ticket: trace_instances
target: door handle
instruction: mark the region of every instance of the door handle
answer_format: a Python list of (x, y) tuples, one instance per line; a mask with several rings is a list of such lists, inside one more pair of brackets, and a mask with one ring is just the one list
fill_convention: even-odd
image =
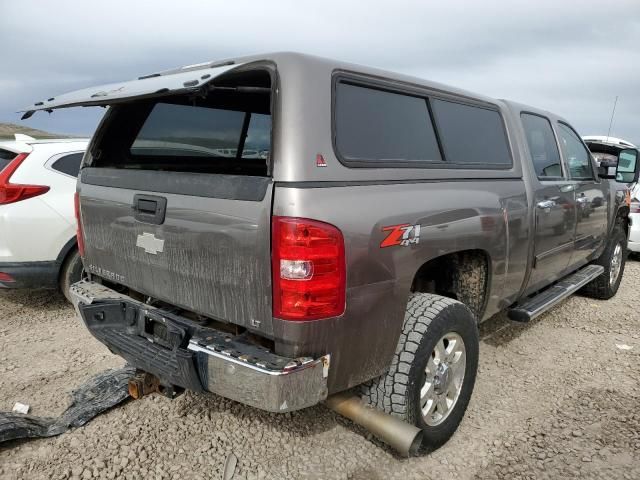
[(167, 200), (165, 197), (153, 196), (149, 195), (135, 194), (132, 208), (134, 218), (139, 221), (145, 223), (157, 225), (163, 224), (165, 219)]
[(134, 204), (134, 210), (141, 213), (151, 214), (155, 215), (159, 203), (155, 200), (146, 199), (138, 198)]
[(537, 208), (542, 209), (547, 209), (552, 208), (556, 206), (556, 202), (553, 200), (545, 200), (537, 203)]

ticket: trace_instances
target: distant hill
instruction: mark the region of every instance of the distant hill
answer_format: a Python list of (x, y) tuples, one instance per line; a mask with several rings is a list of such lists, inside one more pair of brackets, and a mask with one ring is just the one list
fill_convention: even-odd
[(47, 132), (40, 130), (11, 123), (0, 123), (0, 139), (13, 139), (15, 133), (20, 133), (28, 135), (38, 139), (47, 138), (64, 138), (69, 136), (67, 135), (63, 135)]

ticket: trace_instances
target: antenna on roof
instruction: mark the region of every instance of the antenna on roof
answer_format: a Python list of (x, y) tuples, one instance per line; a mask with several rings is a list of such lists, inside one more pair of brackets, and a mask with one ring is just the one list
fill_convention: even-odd
[(612, 125), (614, 118), (616, 107), (618, 99), (618, 96), (616, 96), (615, 99), (609, 127), (606, 140), (608, 142), (611, 131)]

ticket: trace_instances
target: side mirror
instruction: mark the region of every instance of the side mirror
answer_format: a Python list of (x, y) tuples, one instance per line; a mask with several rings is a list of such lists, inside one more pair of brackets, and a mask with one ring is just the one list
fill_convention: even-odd
[(632, 183), (638, 180), (638, 149), (625, 149), (620, 151), (618, 158), (618, 163), (616, 169), (615, 181), (622, 183)]

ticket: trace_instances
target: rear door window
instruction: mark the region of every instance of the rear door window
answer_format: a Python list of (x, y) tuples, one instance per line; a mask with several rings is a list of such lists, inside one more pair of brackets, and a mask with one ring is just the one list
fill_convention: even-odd
[(335, 131), (337, 152), (348, 162), (375, 162), (379, 163), (426, 162), (441, 162), (441, 157), (433, 126), (430, 117), (426, 98), (419, 97), (340, 82), (336, 85), (335, 112)]
[(11, 151), (3, 149), (0, 149), (0, 171), (2, 171), (17, 155), (17, 154)]
[(537, 177), (541, 180), (554, 180), (563, 179), (562, 165), (555, 137), (549, 121), (547, 118), (534, 114), (522, 113), (521, 118), (529, 149), (533, 164)]
[(496, 110), (438, 99), (432, 99), (431, 104), (442, 144), (446, 161), (453, 164), (489, 166), (503, 168), (512, 166), (512, 161), (505, 128), (500, 113)]
[(81, 151), (77, 153), (72, 153), (61, 157), (52, 164), (51, 168), (57, 171), (73, 177), (77, 177), (79, 173), (80, 167), (82, 160), (84, 154)]
[(594, 178), (590, 154), (588, 150), (584, 145), (578, 135), (567, 125), (563, 123), (558, 123), (558, 133), (560, 143), (566, 163), (568, 166), (570, 178), (576, 180), (593, 180)]

